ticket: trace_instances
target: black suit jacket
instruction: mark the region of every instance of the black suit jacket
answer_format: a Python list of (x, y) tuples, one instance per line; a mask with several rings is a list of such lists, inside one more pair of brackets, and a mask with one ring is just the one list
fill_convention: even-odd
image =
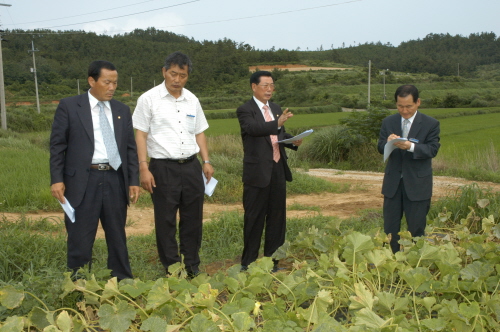
[[(240, 125), (244, 151), (243, 170), (243, 180), (244, 184), (262, 188), (268, 186), (271, 180), (272, 168), (274, 163), (273, 156), (273, 150), (270, 135), (277, 135), (279, 141), (293, 136), (286, 133), (284, 125), (278, 130), (277, 120), (282, 113), (281, 107), (275, 103), (269, 102), (270, 109), (274, 116), (275, 121), (266, 122), (262, 112), (253, 98), (237, 109), (237, 115)], [(279, 145), (281, 158), (283, 161), (285, 169), (285, 176), (287, 181), (292, 181), (292, 175), (287, 162), (287, 156), (284, 149), (286, 147), (296, 150), (298, 148), (292, 144), (286, 144), (280, 143)]]
[[(392, 198), (395, 194), (402, 176), (408, 198), (412, 201), (418, 201), (430, 199), (432, 195), (432, 159), (437, 155), (440, 145), (439, 141), (440, 127), (439, 121), (418, 111), (412, 124), (407, 138), (417, 139), (419, 143), (415, 143), (414, 152), (409, 152), (399, 149), (395, 149), (390, 156), (386, 166), (382, 189), (382, 194), (387, 197)], [(378, 143), (378, 150), (382, 154), (389, 135), (393, 133), (399, 136), (402, 136), (402, 117), (398, 114), (394, 114), (389, 116), (383, 120)]]
[[(85, 193), (94, 151), (94, 136), (92, 119), (88, 93), (80, 95), (62, 99), (56, 109), (50, 141), (50, 162), (51, 184), (61, 182), (65, 183), (65, 196), (73, 207), (79, 206)], [(122, 163), (121, 167), (125, 185), (125, 198), (128, 202), (129, 197), (128, 192), (129, 186), (139, 186), (139, 172), (138, 161), (130, 108), (124, 104), (115, 100), (110, 100), (115, 136)]]

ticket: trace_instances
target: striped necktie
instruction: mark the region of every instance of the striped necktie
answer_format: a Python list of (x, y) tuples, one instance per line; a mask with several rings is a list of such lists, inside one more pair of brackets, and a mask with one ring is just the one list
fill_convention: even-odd
[(98, 105), (100, 109), (99, 116), (100, 127), (108, 157), (109, 163), (111, 167), (116, 170), (120, 167), (121, 163), (121, 159), (118, 150), (115, 137), (104, 111), (104, 104), (99, 100)]
[[(278, 162), (280, 158), (280, 154), (279, 147), (277, 141), (277, 135), (270, 135), (271, 140), (273, 149), (273, 159), (276, 163)], [(263, 106), (264, 111), (264, 115), (266, 122), (272, 121), (272, 119), (270, 114), (269, 107), (266, 105)]]

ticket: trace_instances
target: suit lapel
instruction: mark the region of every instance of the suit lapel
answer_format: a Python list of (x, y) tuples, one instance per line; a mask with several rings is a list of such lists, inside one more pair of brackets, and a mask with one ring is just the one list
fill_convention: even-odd
[(408, 136), (408, 138), (416, 138), (421, 127), (422, 118), (422, 114), (419, 112), (418, 111), (411, 126)]
[(80, 99), (78, 103), (78, 107), (77, 114), (84, 128), (93, 145), (94, 143), (94, 135), (92, 117), (90, 105), (87, 93), (83, 93), (85, 94), (80, 95)]

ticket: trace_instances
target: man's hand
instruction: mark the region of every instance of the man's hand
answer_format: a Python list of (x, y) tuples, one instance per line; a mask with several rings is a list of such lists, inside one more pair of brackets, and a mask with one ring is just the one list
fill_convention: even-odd
[(392, 134), (388, 136), (387, 141), (388, 142), (394, 139), (399, 138), (400, 138), (400, 136), (393, 134)]
[(153, 188), (156, 187), (155, 181), (153, 176), (151, 172), (146, 168), (144, 168), (140, 170), (140, 174), (141, 186), (150, 193), (153, 193)]
[(51, 185), (51, 192), (52, 196), (59, 200), (61, 203), (65, 204), (64, 194), (65, 190), (65, 186), (63, 182), (58, 182), (60, 183), (55, 183)]
[(278, 127), (282, 127), (284, 124), (289, 118), (293, 116), (293, 113), (289, 112), (287, 107), (287, 109), (285, 109), (278, 119)]
[(411, 142), (406, 140), (404, 141), (399, 141), (393, 144), (398, 148), (404, 150), (409, 150), (411, 147)]
[(297, 140), (291, 143), (293, 144), (293, 145), (298, 147), (299, 146), (302, 144), (303, 140), (304, 139), (301, 139)]
[(129, 186), (129, 191), (130, 199), (131, 203), (136, 203), (139, 197), (140, 193), (140, 187), (138, 186)]
[(209, 183), (211, 178), (214, 173), (214, 171), (212, 165), (208, 163), (204, 163), (203, 166), (203, 172), (207, 180), (207, 184)]

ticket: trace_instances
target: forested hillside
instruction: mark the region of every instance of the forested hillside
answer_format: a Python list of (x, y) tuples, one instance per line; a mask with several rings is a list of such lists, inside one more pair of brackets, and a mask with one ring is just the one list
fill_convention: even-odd
[(29, 93), (33, 88), (33, 75), (29, 69), (33, 67), (32, 56), (28, 51), (31, 47), (31, 41), (35, 42), (38, 79), (40, 85), (47, 85), (44, 89), (51, 89), (50, 85), (58, 85), (60, 90), (65, 86), (72, 89), (76, 88), (76, 79), (86, 79), (85, 74), (89, 62), (96, 59), (106, 59), (118, 65), (121, 80), (127, 82), (133, 76), (134, 90), (143, 91), (152, 86), (154, 82), (161, 80), (160, 69), (166, 55), (179, 49), (192, 57), (195, 69), (190, 80), (190, 88), (195, 91), (216, 89), (217, 85), (235, 82), (248, 75), (247, 65), (307, 62), (332, 62), (363, 66), (370, 60), (379, 68), (387, 68), (393, 71), (414, 73), (425, 72), (441, 75), (457, 75), (459, 67), (461, 76), (471, 75), (477, 66), (500, 62), (500, 39), (493, 32), (472, 34), (467, 37), (438, 34), (430, 34), (421, 40), (413, 40), (402, 43), (398, 47), (374, 43), (323, 51), (258, 50), (248, 44), (238, 43), (224, 37), (217, 41), (198, 41), (166, 31), (150, 28), (146, 30), (139, 29), (127, 34), (110, 36), (80, 31), (37, 31), (7, 30), (4, 35), (3, 52), (5, 79), (7, 90), (13, 93)]
[(369, 59), (380, 68), (389, 69), (393, 71), (416, 73), (426, 72), (446, 76), (456, 75), (469, 76), (476, 70), (477, 66), (491, 64), (500, 62), (500, 39), (493, 32), (487, 33), (472, 33), (467, 37), (457, 35), (453, 37), (449, 34), (430, 34), (421, 39), (404, 42), (396, 47), (379, 43), (368, 43), (356, 46), (325, 51), (299, 52), (301, 60), (311, 60), (330, 61), (354, 65), (366, 66)]

